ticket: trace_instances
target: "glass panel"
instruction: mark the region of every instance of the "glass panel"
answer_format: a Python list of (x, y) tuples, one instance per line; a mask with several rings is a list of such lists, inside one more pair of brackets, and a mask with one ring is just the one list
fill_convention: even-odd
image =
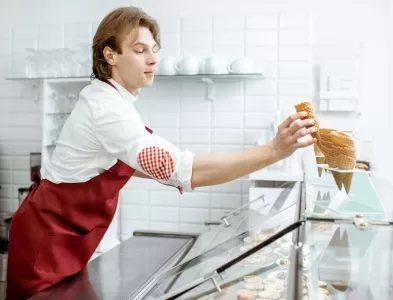
[(332, 171), (324, 172), (321, 178), (309, 178), (307, 182), (306, 191), (306, 197), (307, 209), (306, 213), (308, 217), (337, 218), (350, 218), (358, 214), (365, 216), (369, 219), (374, 220), (392, 220), (393, 210), (391, 198), (393, 194), (393, 186), (386, 180), (381, 177), (376, 173), (372, 172), (359, 171), (353, 173), (349, 193), (343, 188), (339, 190), (334, 179)]
[(217, 278), (217, 283), (223, 291), (218, 292), (212, 281), (215, 269), (220, 265), (242, 253), (253, 241), (252, 239), (257, 237), (248, 235), (244, 237), (242, 242), (235, 246), (230, 248), (216, 256), (206, 257), (197, 264), (184, 265), (185, 269), (162, 280), (149, 294), (147, 299), (161, 299), (161, 297), (168, 297), (169, 294), (186, 286), (193, 282), (201, 282), (196, 287), (188, 291), (175, 299), (234, 299), (249, 295), (253, 295), (253, 300), (258, 296), (263, 299), (269, 297), (271, 294), (286, 298), (287, 290), (287, 280), (292, 243), (288, 242), (292, 237), (292, 233), (289, 233), (270, 245), (243, 259), (220, 274)]
[(308, 221), (306, 225), (306, 249), (310, 249), (305, 258), (308, 262), (309, 270), (304, 270), (306, 288), (304, 289), (305, 295), (310, 299), (350, 299), (354, 300), (373, 299), (384, 300), (393, 299), (392, 287), (393, 273), (393, 226), (379, 226), (361, 230), (350, 224), (339, 224), (324, 222), (316, 222)]
[[(228, 288), (238, 290), (244, 285), (244, 276), (251, 274), (257, 274), (264, 278), (273, 271), (287, 270), (289, 263), (290, 250), (292, 246), (292, 232), (284, 235), (276, 241), (248, 256), (246, 252), (255, 247), (261, 246), (264, 241), (296, 221), (298, 210), (297, 204), (300, 198), (300, 183), (291, 183), (279, 194), (273, 203), (267, 205), (262, 196), (244, 206), (225, 216), (226, 221), (214, 231), (202, 234), (198, 239), (190, 254), (178, 265), (155, 278), (155, 286), (148, 295), (151, 299), (156, 299), (172, 293), (187, 286), (193, 287), (193, 283), (199, 282), (198, 287), (193, 288), (179, 299), (192, 299), (195, 295), (208, 294), (212, 293), (214, 287), (211, 282), (201, 284), (209, 275), (214, 273), (217, 269), (232, 260), (246, 254), (247, 256), (221, 273), (220, 282)], [(271, 276), (284, 276), (287, 272), (281, 272)], [(281, 288), (280, 295), (285, 292)], [(236, 300), (236, 292), (232, 295)]]
[(263, 195), (249, 202), (230, 213), (227, 214), (221, 218), (221, 224), (210, 231), (202, 234), (198, 237), (193, 247), (183, 261), (186, 261), (197, 256), (218, 245), (233, 238), (237, 239), (240, 234), (246, 233), (251, 230), (255, 232), (259, 230), (279, 228), (281, 219), (286, 219), (292, 222), (294, 221), (296, 210), (296, 205), (300, 198), (300, 182), (285, 183), (279, 187), (281, 191), (271, 203), (267, 203)]

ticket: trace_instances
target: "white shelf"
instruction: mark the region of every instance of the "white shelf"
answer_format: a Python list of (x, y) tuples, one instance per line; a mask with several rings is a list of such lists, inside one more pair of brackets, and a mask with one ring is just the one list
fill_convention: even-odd
[[(155, 80), (159, 81), (162, 80), (200, 80), (206, 84), (207, 88), (207, 100), (214, 100), (214, 81), (219, 80), (224, 80), (233, 79), (238, 80), (249, 79), (260, 80), (265, 78), (262, 73), (231, 74), (229, 74), (207, 74), (185, 75), (155, 75)], [(13, 77), (15, 78), (6, 78), (7, 80), (16, 81), (22, 81), (28, 83), (33, 83), (44, 82), (50, 84), (68, 84), (72, 83), (87, 84), (91, 81), (91, 77), (66, 77), (58, 78), (54, 77), (40, 78)]]
[(276, 171), (270, 171), (260, 170), (249, 175), (249, 180), (270, 181), (303, 181), (303, 174), (292, 174), (288, 172)]
[[(264, 79), (263, 73), (246, 73), (244, 74), (207, 74), (185, 75), (155, 75), (155, 79), (201, 79), (205, 78), (216, 79)], [(14, 77), (6, 78), (6, 80), (17, 81), (43, 81), (56, 83), (57, 82), (61, 83), (62, 82), (89, 82), (91, 81), (90, 77), (82, 76), (84, 77), (50, 77), (42, 78), (44, 77), (36, 78), (18, 77)]]

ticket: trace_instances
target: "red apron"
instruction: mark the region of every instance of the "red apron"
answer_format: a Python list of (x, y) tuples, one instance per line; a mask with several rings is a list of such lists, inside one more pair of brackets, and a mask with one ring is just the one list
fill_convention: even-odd
[(23, 300), (57, 283), (66, 277), (79, 272), (85, 267), (104, 235), (113, 218), (117, 206), (119, 190), (124, 186), (131, 177), (135, 170), (119, 160), (115, 165), (105, 172), (83, 183), (67, 183), (55, 184), (43, 179), (40, 184), (33, 189), (13, 216), (10, 231), (7, 283), (7, 300)]

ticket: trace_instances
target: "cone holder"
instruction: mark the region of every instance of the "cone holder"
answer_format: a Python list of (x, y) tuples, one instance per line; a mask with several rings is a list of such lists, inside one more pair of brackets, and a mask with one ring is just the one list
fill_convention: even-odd
[[(318, 167), (326, 170), (324, 171), (334, 171), (340, 173), (347, 173), (352, 172), (353, 174), (352, 183), (350, 191), (348, 194), (343, 190), (339, 191), (330, 202), (327, 210), (342, 216), (352, 217), (358, 214), (365, 216), (376, 217), (384, 217), (385, 211), (374, 185), (371, 177), (371, 173), (375, 173), (375, 171), (367, 171), (359, 169), (347, 170), (340, 170), (336, 168), (331, 168), (326, 164), (319, 164)], [(327, 172), (324, 172), (325, 176), (333, 176)]]

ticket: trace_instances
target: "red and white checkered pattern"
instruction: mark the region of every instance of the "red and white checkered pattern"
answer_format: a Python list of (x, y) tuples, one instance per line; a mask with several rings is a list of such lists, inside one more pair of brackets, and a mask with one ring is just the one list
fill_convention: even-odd
[(142, 150), (138, 155), (138, 160), (137, 158), (138, 163), (145, 172), (154, 178), (162, 180), (168, 181), (172, 175), (174, 171), (174, 163), (172, 158), (169, 152), (162, 149), (158, 147), (149, 147)]

